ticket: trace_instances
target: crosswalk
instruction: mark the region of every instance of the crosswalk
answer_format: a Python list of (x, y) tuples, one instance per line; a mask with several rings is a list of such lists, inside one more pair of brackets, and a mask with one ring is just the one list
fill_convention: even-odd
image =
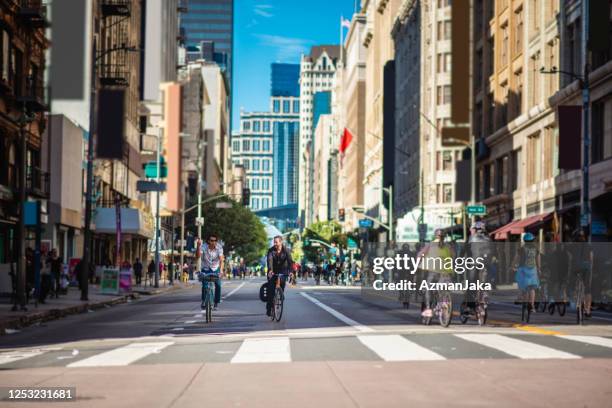
[(132, 342), (125, 344), (82, 350), (57, 348), (22, 350), (0, 352), (0, 370), (51, 366), (72, 368), (117, 367), (139, 364), (202, 363), (213, 362), (236, 364), (271, 363), (287, 363), (301, 361), (334, 361), (338, 360), (399, 362), (422, 361), (440, 361), (458, 359), (555, 359), (612, 358), (612, 338), (596, 336), (560, 335), (459, 333), (455, 334), (364, 334), (317, 338), (294, 338), (286, 336), (251, 337), (238, 341), (222, 341), (214, 343), (200, 343), (176, 341), (165, 338), (155, 341)]

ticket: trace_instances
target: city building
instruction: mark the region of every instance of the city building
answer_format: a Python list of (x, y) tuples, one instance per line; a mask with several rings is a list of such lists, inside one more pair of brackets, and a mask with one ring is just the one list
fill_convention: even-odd
[[(38, 202), (43, 210), (47, 207), (49, 196), (49, 177), (48, 168), (43, 167), (48, 150), (44, 150), (47, 124), (45, 116), (48, 106), (45, 78), (46, 62), (46, 50), (49, 45), (44, 28), (46, 20), (44, 6), (40, 3), (27, 10), (23, 6), (11, 1), (0, 1), (0, 277), (0, 292), (11, 293), (10, 271), (15, 271), (16, 263), (20, 254), (20, 243), (25, 241), (26, 246), (34, 248), (34, 230), (26, 229), (26, 236), (20, 236), (18, 225), (20, 215), (20, 189), (25, 189), (26, 201)], [(47, 211), (41, 211), (40, 222), (43, 226), (47, 223)], [(25, 185), (20, 181), (25, 171)]]
[(345, 57), (341, 77), (341, 88), (337, 93), (342, 102), (341, 115), (339, 130), (347, 129), (352, 134), (352, 140), (348, 145), (345, 151), (340, 153), (340, 162), (338, 182), (338, 207), (345, 210), (345, 221), (343, 225), (346, 231), (354, 231), (358, 226), (359, 214), (352, 208), (363, 205), (364, 199), (363, 189), (365, 142), (365, 60), (366, 54), (362, 39), (365, 29), (366, 19), (364, 14), (354, 14), (344, 43)]
[[(366, 28), (363, 34), (362, 42), (366, 49), (365, 101), (366, 111), (365, 123), (364, 192), (364, 210), (367, 215), (386, 223), (389, 216), (387, 208), (383, 203), (388, 199), (388, 195), (383, 191), (383, 187), (387, 187), (392, 178), (388, 176), (383, 185), (383, 171), (392, 173), (394, 162), (391, 157), (384, 158), (383, 150), (394, 153), (393, 147), (395, 135), (389, 130), (394, 128), (394, 109), (385, 109), (385, 102), (389, 103), (389, 94), (385, 99), (385, 92), (395, 91), (390, 87), (385, 87), (385, 82), (391, 80), (391, 75), (385, 76), (386, 67), (390, 66), (394, 58), (394, 45), (391, 32), (401, 0), (376, 1), (372, 0), (363, 0), (361, 4), (366, 17)], [(391, 147), (384, 148), (385, 143)], [(385, 170), (383, 164), (387, 165)], [(385, 231), (378, 229), (381, 233)]]
[(443, 127), (450, 123), (451, 109), (451, 2), (444, 0), (429, 3), (411, 0), (404, 0), (401, 4), (393, 29), (393, 38), (395, 43), (396, 73), (396, 95), (395, 142), (394, 213), (396, 219), (403, 219), (401, 228), (397, 227), (398, 237), (418, 236), (417, 229), (420, 222), (427, 224), (427, 239), (431, 238), (436, 228), (452, 227), (461, 213), (461, 203), (455, 200), (456, 164), (462, 157), (463, 147), (447, 147), (442, 145), (441, 135)]
[(336, 156), (332, 154), (332, 144), (336, 130), (336, 124), (331, 114), (323, 114), (318, 118), (313, 141), (314, 150), (313, 167), (313, 222), (327, 221), (332, 219), (336, 216), (334, 201), (334, 195), (332, 191), (337, 173), (334, 172)]
[[(336, 70), (340, 61), (340, 47), (336, 45), (321, 45), (312, 47), (308, 55), (302, 55), (300, 65), (300, 130), (298, 188), (298, 212), (304, 227), (312, 223), (314, 214), (313, 203), (312, 176), (313, 165), (312, 161), (314, 158), (312, 142), (316, 126), (315, 119), (315, 95), (318, 93), (331, 91), (335, 85)], [(305, 160), (308, 155), (309, 160)]]
[(299, 98), (300, 94), (300, 87), (299, 83), (300, 71), (300, 64), (278, 63), (271, 63), (271, 97), (295, 97)]
[(234, 0), (189, 0), (186, 4), (187, 11), (181, 18), (180, 24), (185, 40), (188, 61), (204, 59), (210, 62), (216, 62), (227, 74), (229, 84), (231, 85), (233, 58), (233, 31), (234, 9)]

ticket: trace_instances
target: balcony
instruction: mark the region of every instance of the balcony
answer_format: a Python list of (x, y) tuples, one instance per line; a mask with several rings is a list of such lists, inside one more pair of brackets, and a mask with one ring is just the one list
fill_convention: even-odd
[(48, 26), (47, 15), (47, 7), (42, 0), (19, 0), (20, 7), (18, 10), (18, 16), (36, 28), (42, 28)]
[(26, 175), (26, 193), (32, 195), (36, 196), (40, 198), (48, 198), (50, 193), (50, 174), (47, 172), (35, 167), (28, 167)]
[(48, 93), (48, 87), (41, 86), (37, 85), (38, 81), (34, 82), (28, 80), (26, 86), (25, 92), (15, 98), (19, 105), (25, 103), (27, 109), (31, 112), (43, 112), (48, 111), (49, 106)]

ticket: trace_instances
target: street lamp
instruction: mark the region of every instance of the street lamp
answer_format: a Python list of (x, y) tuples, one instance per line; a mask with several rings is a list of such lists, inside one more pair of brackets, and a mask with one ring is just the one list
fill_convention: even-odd
[[(589, 79), (589, 68), (585, 57), (584, 68), (584, 74), (580, 75), (572, 72), (561, 70), (554, 66), (548, 71), (542, 66), (539, 73), (546, 74), (555, 74), (559, 73), (568, 75), (574, 79), (579, 81), (582, 91), (582, 114), (583, 134), (582, 143), (583, 151), (582, 170), (581, 213), (581, 218), (580, 222), (581, 226), (585, 231), (588, 243), (591, 241), (591, 214), (589, 196), (589, 150), (590, 146), (589, 123), (590, 98)], [(583, 6), (588, 12), (588, 3)]]

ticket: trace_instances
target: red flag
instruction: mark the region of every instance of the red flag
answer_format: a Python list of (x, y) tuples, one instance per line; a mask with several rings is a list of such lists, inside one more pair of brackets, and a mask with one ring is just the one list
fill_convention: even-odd
[(339, 150), (342, 155), (346, 151), (350, 144), (353, 138), (353, 136), (351, 132), (346, 128), (345, 128), (342, 136), (340, 145)]

